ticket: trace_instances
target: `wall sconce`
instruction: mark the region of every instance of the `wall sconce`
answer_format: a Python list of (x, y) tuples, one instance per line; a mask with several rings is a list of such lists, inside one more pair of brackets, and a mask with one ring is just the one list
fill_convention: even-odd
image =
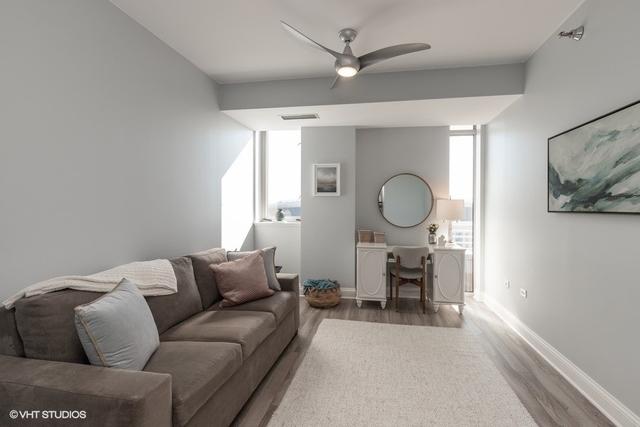
[(568, 38), (572, 39), (576, 41), (580, 41), (582, 38), (584, 34), (584, 26), (581, 26), (577, 28), (570, 31), (563, 31), (558, 34), (559, 39), (560, 38)]

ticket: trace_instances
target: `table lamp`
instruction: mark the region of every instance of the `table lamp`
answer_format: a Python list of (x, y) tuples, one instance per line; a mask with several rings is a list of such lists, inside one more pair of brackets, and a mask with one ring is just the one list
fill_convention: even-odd
[(438, 220), (448, 221), (448, 239), (451, 244), (452, 242), (452, 222), (464, 219), (464, 200), (460, 199), (438, 199), (436, 203), (436, 216)]

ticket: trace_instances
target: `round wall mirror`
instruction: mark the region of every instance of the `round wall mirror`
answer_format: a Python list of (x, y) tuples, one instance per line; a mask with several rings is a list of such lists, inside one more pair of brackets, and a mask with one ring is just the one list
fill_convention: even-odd
[(433, 194), (429, 185), (423, 179), (416, 175), (407, 173), (403, 173), (394, 176), (387, 180), (381, 188), (378, 197), (378, 206), (381, 213), (386, 220), (393, 225), (405, 228), (417, 226), (426, 220), (432, 210), (434, 203)]

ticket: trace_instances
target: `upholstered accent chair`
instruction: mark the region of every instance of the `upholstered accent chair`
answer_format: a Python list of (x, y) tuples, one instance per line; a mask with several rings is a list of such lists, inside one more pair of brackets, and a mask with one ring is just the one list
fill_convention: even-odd
[(428, 247), (411, 247), (395, 246), (392, 251), (395, 261), (394, 267), (391, 272), (392, 299), (394, 282), (395, 285), (396, 311), (399, 311), (399, 288), (406, 284), (414, 284), (420, 288), (420, 301), (423, 309), (423, 313), (426, 312), (426, 263), (429, 253)]

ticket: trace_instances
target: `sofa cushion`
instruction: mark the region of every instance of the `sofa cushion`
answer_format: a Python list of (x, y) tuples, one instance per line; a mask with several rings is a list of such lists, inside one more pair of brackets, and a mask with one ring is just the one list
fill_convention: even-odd
[(179, 257), (168, 260), (171, 262), (177, 281), (177, 293), (169, 295), (145, 297), (152, 313), (159, 333), (161, 333), (173, 326), (197, 313), (202, 311), (202, 304), (199, 291), (195, 281), (194, 272), (191, 259), (187, 257)]
[[(23, 343), (24, 354), (30, 358), (67, 362), (89, 363), (78, 337), (74, 321), (74, 307), (94, 301), (105, 293), (101, 293), (72, 290), (62, 290), (18, 300), (15, 305), (15, 316), (17, 328)], [(170, 260), (177, 278), (178, 294), (150, 297), (146, 298), (155, 320), (159, 333), (202, 310), (202, 307), (189, 259), (185, 257)]]
[(215, 274), (219, 292), (223, 298), (219, 305), (225, 307), (241, 304), (273, 295), (274, 291), (269, 288), (265, 270), (263, 256), (261, 252), (255, 252), (243, 258), (228, 262), (210, 266)]
[(143, 371), (170, 374), (172, 378), (172, 400), (173, 426), (184, 426), (191, 418), (209, 399), (242, 365), (242, 353), (240, 344), (220, 342), (200, 342), (178, 341), (176, 342), (162, 342), (145, 367)]
[(237, 343), (241, 345), (244, 359), (248, 358), (269, 334), (275, 330), (276, 324), (274, 315), (270, 313), (254, 311), (207, 311), (196, 315), (170, 329), (160, 336), (160, 341), (192, 341), (225, 342)]
[(264, 265), (269, 287), (273, 290), (277, 291), (281, 290), (280, 284), (277, 277), (275, 262), (275, 255), (276, 247), (272, 246), (256, 251), (230, 251), (226, 254), (229, 261), (237, 260), (243, 258), (256, 252), (260, 252), (263, 256)]
[[(296, 300), (297, 296), (292, 292), (275, 292), (275, 294), (269, 297), (234, 306), (221, 308), (218, 310), (236, 310), (249, 311), (268, 312), (274, 315), (278, 325), (282, 322), (282, 321), (292, 310), (297, 308)], [(210, 310), (216, 310), (217, 308), (213, 308)]]
[(190, 255), (188, 257), (192, 260), (194, 273), (196, 283), (201, 296), (202, 305), (205, 310), (220, 299), (215, 280), (215, 276), (209, 265), (216, 264), (223, 262), (227, 262), (226, 250), (222, 248), (215, 248), (209, 250)]
[(24, 356), (24, 351), (23, 344), (17, 329), (15, 317), (15, 308), (9, 309), (0, 306), (0, 354), (12, 356)]
[(86, 304), (105, 294), (101, 293), (71, 290), (63, 290), (18, 300), (15, 305), (15, 315), (17, 327), (23, 342), (25, 356), (29, 358), (66, 362), (89, 363), (78, 337), (74, 321), (74, 308), (79, 305)]
[(159, 338), (157, 328), (147, 303), (136, 284), (124, 278), (113, 290), (105, 294), (93, 302), (78, 306), (74, 309), (76, 327), (80, 340), (89, 360), (92, 365), (132, 370), (142, 370), (159, 345)]

